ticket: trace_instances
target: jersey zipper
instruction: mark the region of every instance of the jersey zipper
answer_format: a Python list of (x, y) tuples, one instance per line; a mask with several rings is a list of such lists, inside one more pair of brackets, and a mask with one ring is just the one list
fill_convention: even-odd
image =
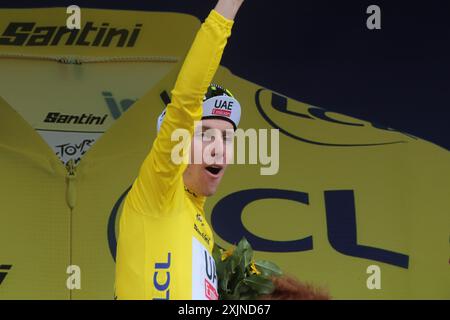
[[(66, 201), (68, 206), (70, 210), (69, 223), (69, 227), (68, 231), (69, 235), (69, 265), (73, 264), (72, 254), (73, 234), (73, 210), (75, 207), (77, 199), (76, 184), (76, 180), (77, 176), (76, 171), (76, 167), (73, 159), (70, 159), (66, 164), (67, 173), (66, 176)], [(72, 300), (72, 290), (69, 290), (69, 300)]]
[(66, 167), (67, 171), (66, 180), (66, 186), (67, 184), (66, 193), (66, 201), (70, 209), (73, 210), (75, 206), (77, 198), (76, 189), (76, 167), (72, 158), (67, 162)]

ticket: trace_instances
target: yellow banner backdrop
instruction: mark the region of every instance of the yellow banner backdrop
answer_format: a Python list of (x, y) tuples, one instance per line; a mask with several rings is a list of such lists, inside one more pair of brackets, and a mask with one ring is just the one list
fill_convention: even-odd
[[(109, 10), (82, 9), (82, 29), (66, 30), (66, 8), (46, 9), (8, 9), (0, 11), (0, 288), (0, 299), (114, 299), (114, 265), (117, 224), (123, 201), (156, 134), (156, 119), (167, 101), (184, 57), (200, 24), (196, 18), (184, 14)], [(257, 257), (274, 261), (287, 273), (309, 282), (327, 287), (335, 299), (359, 299), (450, 299), (449, 247), (450, 215), (450, 155), (448, 151), (424, 140), (389, 128), (296, 101), (234, 75), (224, 67), (220, 67), (214, 81), (230, 89), (243, 106), (241, 128), (246, 129), (279, 129), (279, 159), (265, 164), (235, 164), (228, 169), (218, 193), (206, 202), (206, 211), (216, 234), (216, 242), (227, 248), (245, 235), (256, 251)], [(277, 174), (261, 176), (261, 168), (271, 166)], [(262, 144), (247, 145), (262, 155)], [(145, 94), (152, 104), (142, 104), (139, 99)]]

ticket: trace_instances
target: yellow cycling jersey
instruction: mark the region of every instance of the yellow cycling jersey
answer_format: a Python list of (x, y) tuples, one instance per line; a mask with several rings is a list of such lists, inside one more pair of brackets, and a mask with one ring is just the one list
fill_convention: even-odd
[(185, 187), (182, 176), (187, 164), (176, 165), (171, 159), (171, 151), (178, 141), (171, 141), (171, 135), (174, 130), (180, 128), (188, 130), (193, 134), (194, 122), (202, 117), (202, 99), (218, 67), (227, 39), (230, 35), (233, 21), (222, 16), (213, 9), (198, 32), (178, 76), (167, 111), (165, 119), (149, 154), (141, 166), (139, 174), (126, 198), (120, 221), (116, 263), (116, 295), (118, 299), (218, 299), (217, 287), (218, 283), (214, 261), (211, 254), (214, 243), (212, 231), (206, 220), (203, 208), (205, 197), (194, 194)]

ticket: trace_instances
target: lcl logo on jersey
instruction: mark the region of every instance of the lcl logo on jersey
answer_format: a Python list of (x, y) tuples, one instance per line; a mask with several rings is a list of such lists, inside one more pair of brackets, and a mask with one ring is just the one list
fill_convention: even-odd
[(324, 146), (354, 147), (361, 146), (373, 146), (406, 143), (418, 139), (413, 136), (382, 125), (360, 120), (324, 109), (296, 101), (265, 89), (258, 89), (255, 94), (255, 103), (258, 110), (265, 121), (285, 135), (291, 138), (307, 143)]
[[(155, 263), (154, 268), (155, 270), (153, 274), (153, 284), (156, 290), (162, 293), (164, 296), (153, 298), (153, 300), (170, 300), (170, 289), (171, 275), (170, 270), (172, 253), (168, 251), (167, 256), (164, 262)], [(160, 278), (164, 278), (164, 281), (161, 281)]]

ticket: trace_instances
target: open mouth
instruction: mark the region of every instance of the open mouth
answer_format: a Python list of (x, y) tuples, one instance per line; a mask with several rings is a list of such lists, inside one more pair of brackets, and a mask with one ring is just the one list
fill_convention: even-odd
[(222, 168), (217, 166), (209, 166), (205, 168), (207, 169), (206, 170), (211, 173), (211, 174), (216, 175), (222, 170)]

